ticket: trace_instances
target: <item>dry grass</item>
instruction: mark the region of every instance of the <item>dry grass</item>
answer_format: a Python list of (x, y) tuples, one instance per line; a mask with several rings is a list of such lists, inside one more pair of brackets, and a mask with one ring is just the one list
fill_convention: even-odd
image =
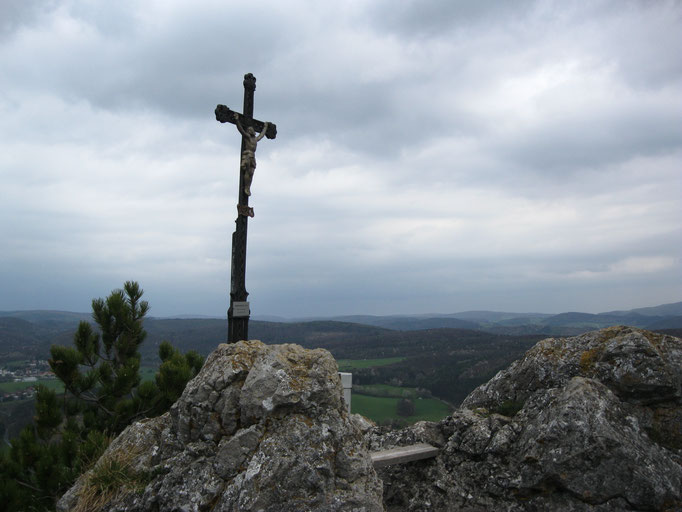
[(588, 377), (593, 375), (596, 362), (599, 358), (603, 352), (603, 347), (595, 347), (597, 348), (590, 349), (583, 352), (580, 358), (580, 367), (582, 375)]
[(104, 455), (85, 476), (85, 481), (79, 492), (78, 501), (72, 512), (93, 512), (100, 511), (105, 505), (113, 500), (117, 500), (129, 494), (142, 492), (150, 480), (150, 473), (134, 471), (133, 466), (134, 460), (138, 454), (134, 452), (118, 451)]

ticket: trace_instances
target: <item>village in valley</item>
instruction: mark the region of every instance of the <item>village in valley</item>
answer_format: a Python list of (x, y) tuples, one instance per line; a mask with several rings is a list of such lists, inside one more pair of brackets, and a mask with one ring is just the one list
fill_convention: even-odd
[(36, 387), (39, 382), (47, 380), (57, 380), (51, 369), (47, 360), (34, 360), (32, 361), (25, 361), (21, 366), (17, 363), (0, 367), (0, 402), (16, 400), (32, 399), (35, 395), (36, 391)]

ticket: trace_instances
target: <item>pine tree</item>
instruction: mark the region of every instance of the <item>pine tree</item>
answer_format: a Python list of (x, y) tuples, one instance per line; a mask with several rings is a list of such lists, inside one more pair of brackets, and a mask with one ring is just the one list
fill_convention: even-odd
[(53, 510), (57, 500), (72, 484), (78, 476), (97, 460), (112, 438), (136, 419), (158, 415), (168, 410), (181, 394), (187, 382), (197, 374), (203, 364), (203, 358), (194, 351), (182, 354), (168, 342), (161, 343), (159, 354), (162, 362), (154, 381), (142, 382), (140, 374), (140, 358), (139, 347), (147, 337), (142, 322), (149, 309), (148, 302), (141, 300), (143, 291), (136, 282), (127, 281), (122, 289), (113, 291), (106, 299), (92, 300), (93, 318), (100, 331), (96, 332), (88, 322), (81, 322), (76, 330), (73, 347), (52, 345), (49, 363), (57, 378), (64, 384), (65, 391), (61, 397), (46, 387), (38, 386), (34, 424), (24, 429), (18, 438), (12, 440), (8, 453), (0, 453), (0, 511), (9, 510), (36, 511)]
[(189, 351), (183, 355), (167, 341), (161, 343), (159, 350), (159, 356), (162, 362), (155, 378), (155, 383), (158, 389), (156, 409), (157, 408), (159, 412), (168, 410), (173, 403), (180, 397), (185, 387), (187, 382), (197, 374), (203, 365), (203, 359), (196, 351)]

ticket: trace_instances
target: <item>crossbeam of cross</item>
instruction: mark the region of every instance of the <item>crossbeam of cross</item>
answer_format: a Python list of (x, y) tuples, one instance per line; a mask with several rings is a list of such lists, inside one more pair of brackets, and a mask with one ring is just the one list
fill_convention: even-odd
[[(254, 128), (256, 132), (262, 132), (265, 125), (265, 123), (256, 119), (250, 119), (245, 116), (244, 115), (234, 111), (224, 105), (218, 105), (215, 110), (216, 120), (222, 123), (227, 123), (236, 124), (235, 117), (236, 114), (243, 127), (250, 125)], [(266, 138), (271, 139), (275, 139), (277, 134), (277, 129), (275, 123), (269, 123), (266, 132)]]

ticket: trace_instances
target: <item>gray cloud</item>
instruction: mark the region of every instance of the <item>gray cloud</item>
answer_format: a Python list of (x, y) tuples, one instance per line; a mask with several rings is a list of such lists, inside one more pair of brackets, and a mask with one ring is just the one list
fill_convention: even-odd
[(25, 0), (8, 0), (0, 4), (0, 37), (5, 38), (10, 37), (18, 31), (25, 27), (33, 25), (44, 15), (55, 9), (57, 1)]
[(682, 11), (679, 2), (410, 2), (353, 3), (330, 6), (305, 1), (243, 5), (216, 1), (95, 4), (73, 0), (59, 3), (8, 3), (2, 7), (0, 120), (0, 235), (8, 243), (0, 258), (4, 287), (0, 309), (42, 307), (87, 310), (92, 299), (130, 279), (140, 280), (156, 314), (224, 314), (229, 286), (229, 241), (235, 215), (239, 138), (234, 126), (217, 124), (212, 111), (219, 102), (241, 111), (243, 74), (251, 71), (258, 77), (255, 116), (278, 125), (278, 139), (260, 142), (252, 202), (257, 216), (250, 222), (247, 284), (256, 313), (295, 315), (366, 313), (443, 312), (476, 308), (537, 311), (624, 309), (680, 300), (679, 200), (682, 184), (678, 168), (682, 150), (679, 99), (682, 65), (677, 57)]
[(491, 23), (498, 25), (521, 19), (536, 2), (526, 1), (511, 3), (501, 3), (487, 0), (479, 2), (469, 2), (462, 0), (447, 2), (432, 0), (420, 1), (410, 0), (398, 3), (387, 1), (376, 3), (370, 11), (378, 26), (396, 33), (403, 37), (441, 37), (457, 30), (467, 32), (479, 29), (485, 29), (485, 25)]
[(586, 111), (571, 112), (568, 116), (545, 120), (546, 124), (524, 129), (500, 142), (500, 146), (491, 148), (503, 159), (522, 165), (539, 173), (563, 174), (567, 179), (573, 171), (621, 163), (636, 157), (665, 154), (682, 150), (682, 132), (678, 129), (680, 114), (672, 102), (653, 106), (612, 105), (610, 111)]

